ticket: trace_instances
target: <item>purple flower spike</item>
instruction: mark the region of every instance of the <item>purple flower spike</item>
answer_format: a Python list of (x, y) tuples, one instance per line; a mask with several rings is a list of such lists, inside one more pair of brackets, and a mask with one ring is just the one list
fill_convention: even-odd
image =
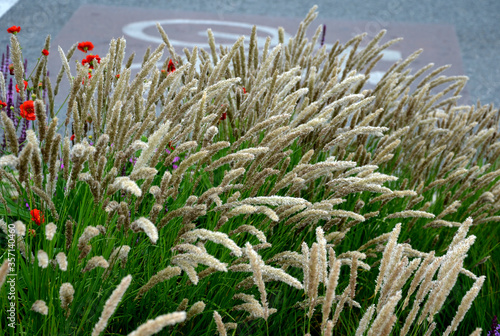
[(326, 32), (326, 26), (327, 25), (323, 24), (323, 28), (321, 36), (321, 41), (320, 46), (323, 46), (324, 44)]
[(497, 316), (494, 316), (493, 321), (492, 319), (492, 324), (491, 329), (488, 333), (487, 336), (500, 336), (500, 325), (499, 325), (497, 320)]
[(174, 163), (180, 160), (180, 156), (179, 158), (178, 156), (174, 158), (173, 163)]
[(166, 151), (169, 155), (171, 153), (169, 149), (166, 149)]
[(174, 170), (178, 168), (178, 165), (173, 164), (173, 168)]

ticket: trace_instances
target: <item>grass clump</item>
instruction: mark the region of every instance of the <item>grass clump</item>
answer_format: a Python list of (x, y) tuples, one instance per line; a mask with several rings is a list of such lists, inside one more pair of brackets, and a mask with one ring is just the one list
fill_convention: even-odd
[[(63, 66), (53, 88), (45, 70), (47, 55), (41, 57), (29, 79), (33, 84), (20, 94), (20, 103), (31, 97), (35, 121), (31, 124), (12, 99), (5, 72), (0, 78), (0, 99), (11, 103), (2, 115), (6, 143), (0, 161), (1, 190), (0, 223), (3, 266), (0, 270), (1, 302), (15, 302), (15, 330), (9, 326), (9, 312), (0, 311), (1, 327), (7, 333), (93, 335), (151, 335), (162, 330), (173, 334), (332, 335), (425, 335), (435, 330), (445, 334), (469, 334), (479, 327), (486, 328), (498, 305), (494, 298), (500, 281), (493, 260), (498, 257), (499, 183), (499, 112), (488, 105), (456, 106), (467, 78), (439, 76), (445, 67), (431, 70), (432, 64), (414, 73), (408, 68), (419, 52), (393, 65), (373, 89), (366, 86), (370, 72), (392, 41), (380, 45), (384, 31), (362, 48), (364, 36), (357, 36), (344, 45), (316, 48), (321, 26), (309, 42), (304, 33), (317, 15), (314, 7), (300, 25), (295, 37), (276, 46), (259, 49), (254, 28), (248, 49), (241, 38), (230, 48), (217, 49), (210, 33), (210, 52), (195, 47), (178, 56), (161, 27), (157, 26), (165, 43), (145, 53), (141, 69), (133, 79), (130, 68), (134, 55), (125, 61), (125, 39), (112, 40), (107, 56), (93, 55), (71, 65), (76, 45), (66, 54), (60, 50)], [(17, 36), (12, 35), (14, 78), (20, 86), (25, 75)], [(53, 99), (60, 85), (71, 86), (66, 106), (55, 112)], [(6, 278), (15, 278), (15, 297), (11, 298)], [(64, 129), (58, 129), (59, 119), (64, 121)]]

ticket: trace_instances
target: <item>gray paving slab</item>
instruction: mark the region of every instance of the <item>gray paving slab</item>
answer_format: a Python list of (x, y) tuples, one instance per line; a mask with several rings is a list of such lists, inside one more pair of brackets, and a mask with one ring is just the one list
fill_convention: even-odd
[[(474, 1), (470, 0), (433, 0), (411, 1), (382, 0), (363, 1), (359, 0), (349, 1), (334, 0), (306, 1), (219, 0), (207, 1), (171, 1), (157, 0), (151, 1), (119, 0), (88, 0), (84, 1), (54, 0), (35, 1), (31, 0), (21, 0), (0, 19), (4, 26), (19, 25), (23, 26), (23, 34), (19, 36), (24, 47), (23, 52), (28, 59), (33, 60), (38, 56), (46, 33), (56, 37), (81, 5), (94, 4), (125, 7), (132, 10), (136, 8), (147, 9), (208, 13), (216, 16), (223, 21), (224, 17), (243, 15), (268, 16), (271, 24), (274, 18), (302, 19), (313, 4), (318, 4), (320, 14), (315, 24), (336, 20), (343, 20), (363, 22), (358, 31), (366, 31), (372, 36), (381, 29), (387, 29), (396, 24), (438, 24), (452, 26), (455, 30), (463, 62), (464, 73), (471, 78), (467, 86), (471, 101), (480, 99), (482, 103), (491, 103), (500, 104), (500, 70), (498, 66), (500, 59), (500, 32), (497, 27), (500, 16), (500, 2), (493, 0)], [(0, 33), (0, 45), (8, 43), (8, 36)], [(115, 29), (113, 19), (118, 19), (116, 15), (109, 20), (108, 29)], [(327, 38), (337, 33), (331, 29), (327, 29)], [(84, 31), (91, 22), (83, 22), (80, 28)], [(461, 67), (450, 58), (453, 67)], [(93, 14), (98, 17), (101, 13), (97, 11)], [(446, 54), (447, 48), (443, 47), (442, 52)], [(443, 39), (443, 45), (448, 41)]]
[[(247, 44), (252, 26), (257, 24), (258, 44), (262, 49), (266, 36), (271, 36), (271, 48), (278, 44), (278, 27), (283, 27), (287, 33), (286, 40), (295, 33), (301, 19), (237, 14), (225, 14), (222, 19), (215, 13), (161, 10), (148, 8), (137, 8), (94, 5), (82, 5), (70, 18), (53, 41), (50, 52), (57, 57), (50, 57), (48, 67), (54, 78), (61, 65), (57, 50), (60, 45), (66, 51), (77, 41), (91, 40), (95, 47), (93, 53), (103, 55), (107, 52), (110, 39), (124, 36), (127, 41), (126, 58), (133, 52), (137, 53), (136, 63), (132, 65), (132, 69), (139, 69), (144, 51), (150, 46), (154, 47), (163, 42), (155, 24), (160, 23), (167, 33), (172, 44), (178, 53), (183, 55), (182, 48), (192, 49), (195, 45), (209, 50), (207, 39), (207, 28), (212, 29), (217, 45), (231, 46), (239, 36), (246, 35)], [(385, 72), (394, 62), (407, 57), (421, 47), (424, 51), (412, 66), (415, 70), (433, 62), (436, 67), (450, 63), (454, 66), (448, 71), (448, 75), (464, 75), (458, 42), (452, 25), (411, 23), (390, 23), (385, 26), (387, 33), (381, 43), (400, 37), (405, 39), (386, 50), (382, 59), (371, 74), (368, 84), (375, 85)], [(334, 20), (321, 20), (327, 27), (327, 33), (324, 41), (329, 49), (337, 40), (344, 43), (356, 35), (364, 32), (365, 27), (370, 26), (370, 21)], [(319, 23), (318, 22), (307, 31), (311, 38)], [(63, 89), (58, 99), (62, 102), (67, 93)], [(82, 58), (86, 55), (77, 51), (76, 56)], [(365, 44), (369, 42), (370, 38), (366, 38)], [(468, 102), (464, 97), (462, 103)]]

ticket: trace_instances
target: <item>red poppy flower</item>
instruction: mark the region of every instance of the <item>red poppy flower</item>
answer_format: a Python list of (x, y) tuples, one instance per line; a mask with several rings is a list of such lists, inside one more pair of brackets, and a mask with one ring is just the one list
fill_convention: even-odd
[(0, 107), (1, 105), (0, 109), (2, 109), (8, 105), (4, 102), (0, 100)]
[(72, 142), (75, 138), (75, 134), (73, 134), (70, 138), (70, 139)]
[(175, 71), (176, 69), (172, 60), (170, 58), (167, 68), (167, 70), (169, 73)]
[(21, 28), (20, 26), (13, 26), (7, 29), (8, 34), (9, 33), (15, 34), (20, 32)]
[(45, 49), (43, 49), (42, 52), (43, 55), (48, 56), (49, 55), (49, 51)]
[(36, 236), (36, 231), (33, 229), (29, 229), (28, 231), (33, 237)]
[(42, 225), (40, 224), (44, 223), (44, 218), (43, 214), (40, 213), (40, 210), (36, 209), (34, 209), (30, 211), (31, 217), (32, 217), (31, 220), (32, 220), (38, 225)]
[(94, 46), (91, 42), (87, 41), (86, 42), (82, 42), (78, 44), (77, 48), (83, 52), (85, 52), (93, 50)]
[(247, 92), (245, 88), (246, 87), (242, 87), (243, 93), (246, 94)]
[(30, 100), (29, 101), (25, 101), (24, 103), (20, 105), (20, 113), (21, 117), (26, 119), (29, 120), (36, 120), (36, 117), (34, 111), (34, 102)]
[(225, 112), (223, 112), (221, 117), (220, 120), (225, 120), (227, 117), (227, 113)]
[(171, 141), (168, 143), (169, 148), (173, 151), (174, 149), (175, 151), (175, 147), (172, 146)]
[[(28, 82), (26, 81), (24, 81), (24, 90), (26, 90), (28, 85)], [(17, 84), (15, 86), (16, 92), (18, 92), (19, 94), (20, 90)]]
[(97, 63), (100, 63), (101, 57), (100, 59), (99, 55), (87, 55), (85, 59), (82, 60), (82, 65), (84, 65), (88, 63), (90, 69), (94, 69), (94, 64), (96, 64), (92, 61), (97, 60)]
[(10, 75), (14, 75), (14, 64), (9, 64), (8, 68), (10, 73)]
[(120, 74), (118, 74), (117, 73), (116, 78), (120, 78)]

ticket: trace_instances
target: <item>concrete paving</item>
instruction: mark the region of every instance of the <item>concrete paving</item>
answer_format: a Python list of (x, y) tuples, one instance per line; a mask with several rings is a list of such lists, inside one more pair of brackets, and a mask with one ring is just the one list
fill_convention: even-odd
[[(286, 30), (285, 41), (295, 33), (301, 19), (237, 14), (225, 14), (222, 20), (214, 13), (173, 11), (144, 8), (137, 8), (95, 5), (82, 5), (70, 18), (53, 41), (50, 52), (54, 55), (58, 55), (57, 47), (61, 46), (66, 51), (77, 41), (92, 40), (95, 47), (93, 53), (103, 55), (108, 51), (110, 39), (124, 36), (127, 40), (126, 59), (134, 50), (138, 55), (131, 69), (139, 69), (141, 65), (142, 55), (149, 46), (155, 47), (163, 42), (156, 28), (156, 22), (160, 23), (167, 33), (172, 44), (179, 54), (183, 55), (182, 49), (186, 47), (190, 49), (196, 46), (209, 50), (207, 39), (207, 29), (211, 27), (217, 45), (231, 46), (240, 35), (247, 35), (246, 43), (250, 42), (249, 34), (253, 25), (257, 25), (258, 45), (262, 48), (267, 36), (271, 36), (271, 48), (279, 43), (277, 27), (281, 26)], [(421, 47), (425, 50), (411, 67), (417, 69), (431, 62), (438, 66), (452, 63), (453, 67), (448, 71), (448, 75), (463, 75), (459, 46), (453, 26), (440, 24), (423, 24), (391, 23), (386, 25), (387, 33), (382, 42), (404, 36), (404, 40), (385, 50), (382, 59), (371, 74), (369, 84), (375, 85), (385, 72), (394, 62), (405, 58)], [(345, 43), (371, 23), (367, 21), (321, 20), (327, 27), (325, 41), (328, 49), (338, 40)], [(61, 62), (58, 56), (49, 58), (48, 68), (54, 76), (59, 70)], [(319, 23), (307, 30), (311, 38)], [(60, 102), (65, 98), (64, 89), (59, 96)], [(83, 53), (77, 52), (76, 57), (84, 57)]]
[[(283, 26), (292, 36), (295, 32), (297, 24), (314, 4), (318, 4), (320, 13), (311, 30), (323, 23), (327, 24), (326, 42), (331, 44), (338, 39), (343, 42), (357, 33), (366, 32), (372, 37), (382, 29), (388, 29), (388, 37), (406, 36), (406, 40), (394, 49), (392, 56), (407, 56), (408, 52), (421, 48), (425, 50), (415, 68), (433, 61), (436, 65), (453, 64), (445, 75), (466, 74), (470, 79), (467, 88), (472, 103), (479, 99), (484, 103), (500, 104), (500, 71), (497, 66), (500, 60), (500, 33), (497, 26), (500, 13), (500, 2), (493, 0), (474, 1), (470, 0), (449, 1), (443, 0), (404, 1), (389, 0), (355, 1), (271, 1), (253, 0), (173, 1), (91, 0), (81, 1), (59, 0), (19, 0), (1, 19), (3, 26), (17, 25), (22, 27), (22, 32), (19, 36), (25, 57), (34, 62), (39, 55), (45, 36), (51, 34), (55, 42), (79, 36), (79, 40), (92, 40), (95, 45), (105, 50), (110, 38), (124, 35), (127, 39), (127, 52), (137, 48), (137, 53), (141, 56), (148, 45), (157, 46), (154, 37), (149, 41), (128, 35), (122, 29), (128, 24), (145, 20), (200, 18), (251, 23), (272, 27)], [(205, 36), (191, 35), (180, 40), (186, 42), (205, 42)], [(150, 26), (143, 29), (143, 35), (153, 36), (156, 28)], [(8, 43), (8, 34), (0, 33), (0, 45)], [(178, 26), (179, 32), (170, 36), (181, 36), (188, 25)], [(234, 34), (244, 34), (245, 27), (234, 30)], [(200, 25), (196, 31), (206, 31), (206, 26)], [(222, 34), (227, 27), (217, 27)]]

